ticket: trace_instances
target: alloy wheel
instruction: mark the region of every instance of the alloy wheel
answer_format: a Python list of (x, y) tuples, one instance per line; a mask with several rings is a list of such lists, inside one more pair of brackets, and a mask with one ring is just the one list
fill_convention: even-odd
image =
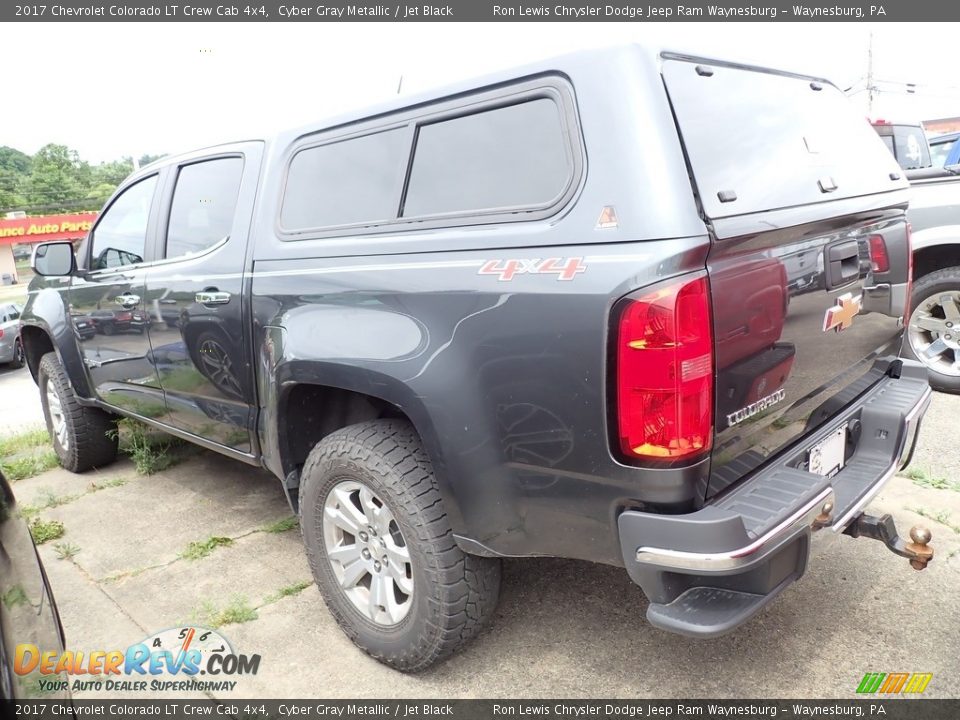
[(932, 294), (921, 302), (912, 312), (908, 328), (908, 339), (915, 355), (932, 370), (945, 375), (956, 377), (960, 376), (960, 291), (946, 291)]
[(324, 504), (323, 531), (327, 559), (344, 594), (364, 617), (381, 626), (392, 626), (401, 622), (412, 608), (414, 585), (410, 553), (392, 512), (382, 499), (364, 484), (353, 480), (345, 480), (336, 484), (330, 491)]
[(46, 398), (52, 426), (55, 435), (59, 444), (64, 451), (68, 450), (69, 446), (69, 440), (67, 430), (67, 424), (59, 395), (52, 380), (48, 379), (46, 385)]

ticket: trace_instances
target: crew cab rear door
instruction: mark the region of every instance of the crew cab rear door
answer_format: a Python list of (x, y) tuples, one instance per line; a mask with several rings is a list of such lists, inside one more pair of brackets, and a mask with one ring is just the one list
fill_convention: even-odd
[(251, 359), (247, 298), (244, 291), (247, 243), (262, 154), (262, 142), (225, 146), (189, 157), (172, 166), (162, 199), (156, 254), (158, 259), (146, 276), (146, 294), (153, 319), (150, 330), (151, 351), (148, 356), (158, 375), (166, 403), (165, 423), (244, 454), (254, 453), (252, 428), (255, 397)]
[[(821, 80), (711, 62), (668, 57), (662, 69), (712, 242), (707, 263), (711, 290), (715, 353), (715, 429), (708, 498), (746, 476), (771, 456), (822, 425), (874, 383), (874, 359), (898, 354), (909, 274), (909, 246), (902, 173), (873, 130), (833, 85)], [(827, 475), (838, 471), (851, 438), (844, 436), (829, 446), (810, 452), (809, 470)]]

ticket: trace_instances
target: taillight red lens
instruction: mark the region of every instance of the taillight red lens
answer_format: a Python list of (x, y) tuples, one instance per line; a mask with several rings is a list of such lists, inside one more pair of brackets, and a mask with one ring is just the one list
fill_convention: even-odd
[(4, 332), (2, 328), (0, 328), (0, 337), (1, 339), (4, 335)]
[(713, 431), (713, 344), (708, 282), (704, 274), (695, 278), (671, 282), (641, 293), (627, 300), (620, 314), (617, 338), (616, 368), (619, 436), (622, 451), (630, 457), (670, 459), (683, 458), (702, 453), (711, 447)]
[(885, 241), (882, 235), (871, 235), (869, 238), (869, 251), (872, 270), (875, 272), (887, 272), (890, 268), (889, 258)]

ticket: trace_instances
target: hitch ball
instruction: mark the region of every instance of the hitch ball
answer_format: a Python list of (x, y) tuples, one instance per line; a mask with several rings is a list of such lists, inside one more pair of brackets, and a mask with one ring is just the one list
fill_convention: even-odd
[(909, 561), (911, 566), (917, 570), (922, 570), (926, 568), (934, 553), (933, 549), (928, 546), (932, 538), (932, 532), (927, 528), (919, 526), (913, 526), (910, 531), (910, 538), (912, 542), (907, 544), (906, 548), (912, 556)]

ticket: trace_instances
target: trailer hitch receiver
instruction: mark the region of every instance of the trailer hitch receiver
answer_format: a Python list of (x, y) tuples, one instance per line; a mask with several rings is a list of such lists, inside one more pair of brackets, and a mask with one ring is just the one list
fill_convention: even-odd
[(923, 570), (934, 556), (934, 550), (929, 545), (932, 535), (929, 529), (915, 525), (910, 531), (910, 542), (906, 542), (898, 533), (894, 520), (888, 513), (878, 517), (861, 513), (844, 529), (843, 533), (854, 538), (865, 537), (881, 541), (894, 553), (908, 559), (912, 567), (917, 570)]

